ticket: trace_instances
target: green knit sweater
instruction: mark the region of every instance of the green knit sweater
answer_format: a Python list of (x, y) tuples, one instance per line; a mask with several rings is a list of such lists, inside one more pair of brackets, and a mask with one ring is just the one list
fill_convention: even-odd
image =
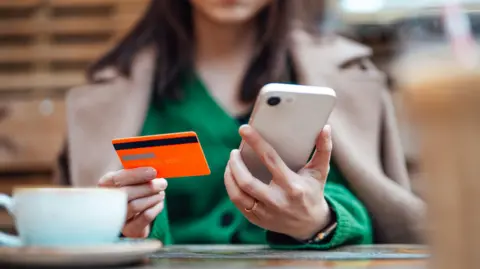
[(165, 245), (174, 244), (266, 244), (278, 248), (303, 248), (326, 249), (347, 244), (368, 244), (372, 242), (371, 220), (363, 204), (351, 192), (337, 167), (332, 163), (324, 195), (336, 215), (338, 226), (331, 236), (316, 244), (304, 245), (287, 236), (264, 230), (248, 222), (230, 200), (226, 191), (223, 181), (224, 170), (231, 150), (239, 146), (241, 139), (238, 133), (240, 122), (231, 117), (216, 103), (203, 84), (196, 76), (183, 84), (184, 95), (181, 101), (166, 100), (161, 106), (151, 105), (144, 124), (142, 135), (146, 135), (186, 131), (195, 131), (199, 138), (211, 170), (210, 176), (168, 179), (169, 185), (166, 192), (166, 207), (157, 217), (152, 226), (150, 237), (162, 240)]

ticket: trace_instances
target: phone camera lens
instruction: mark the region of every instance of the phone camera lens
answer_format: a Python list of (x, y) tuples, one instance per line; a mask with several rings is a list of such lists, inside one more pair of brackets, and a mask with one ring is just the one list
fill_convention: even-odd
[(280, 97), (270, 97), (269, 99), (268, 97), (267, 104), (271, 106), (275, 106), (279, 104), (281, 101)]

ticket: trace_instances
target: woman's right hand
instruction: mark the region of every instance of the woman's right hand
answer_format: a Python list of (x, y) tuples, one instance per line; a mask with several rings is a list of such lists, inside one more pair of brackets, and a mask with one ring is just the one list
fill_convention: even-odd
[(138, 238), (144, 238), (148, 236), (150, 232), (150, 225), (159, 213), (163, 210), (164, 206), (165, 190), (167, 186), (167, 181), (162, 178), (156, 178), (156, 173), (155, 169), (147, 167), (133, 169), (116, 171), (105, 174), (98, 182), (98, 187), (113, 187), (122, 189), (126, 191), (128, 195), (128, 210), (126, 222), (122, 230), (122, 234), (127, 237)]

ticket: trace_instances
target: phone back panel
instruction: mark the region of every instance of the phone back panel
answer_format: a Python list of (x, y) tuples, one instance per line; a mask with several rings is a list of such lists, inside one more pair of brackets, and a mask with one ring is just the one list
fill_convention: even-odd
[[(270, 143), (287, 165), (291, 169), (296, 172), (302, 168), (307, 162), (315, 146), (316, 139), (328, 120), (336, 102), (335, 92), (330, 88), (284, 84), (279, 84), (273, 83), (263, 87), (256, 101), (249, 123), (253, 128), (259, 132), (266, 141)], [(255, 177), (268, 184), (271, 179), (271, 174), (263, 164), (259, 157), (247, 144), (242, 141), (240, 149), (243, 160), (251, 172)], [(271, 97), (280, 97), (280, 102), (276, 105), (268, 104)]]

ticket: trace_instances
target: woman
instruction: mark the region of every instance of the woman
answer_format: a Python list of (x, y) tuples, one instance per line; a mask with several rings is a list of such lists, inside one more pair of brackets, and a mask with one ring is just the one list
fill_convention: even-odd
[[(95, 64), (89, 73), (91, 84), (72, 90), (68, 96), (68, 150), (62, 163), (63, 178), (75, 186), (98, 186), (123, 188), (129, 193), (129, 214), (122, 233), (128, 237), (152, 237), (161, 239), (165, 243), (267, 243), (274, 247), (325, 249), (350, 244), (417, 242), (421, 240), (421, 221), (425, 205), (411, 192), (397, 133), (392, 105), (381, 74), (369, 61), (370, 49), (338, 36), (322, 36), (306, 29), (305, 24), (294, 24), (294, 11), (299, 11), (301, 1), (273, 0), (244, 0), (240, 1), (208, 0), (152, 0), (147, 12), (132, 31), (118, 45)], [(271, 147), (250, 126), (240, 126), (246, 122), (259, 89), (268, 82), (282, 82), (333, 87), (337, 91), (338, 101), (327, 127), (319, 134), (314, 155), (302, 171), (290, 171)], [(207, 177), (173, 179), (165, 180), (156, 178), (153, 168), (122, 170), (111, 144), (111, 138), (196, 130), (213, 173)], [(236, 150), (242, 138), (253, 147), (272, 172), (274, 181), (266, 186), (249, 174)], [(332, 138), (335, 144), (330, 162)]]

